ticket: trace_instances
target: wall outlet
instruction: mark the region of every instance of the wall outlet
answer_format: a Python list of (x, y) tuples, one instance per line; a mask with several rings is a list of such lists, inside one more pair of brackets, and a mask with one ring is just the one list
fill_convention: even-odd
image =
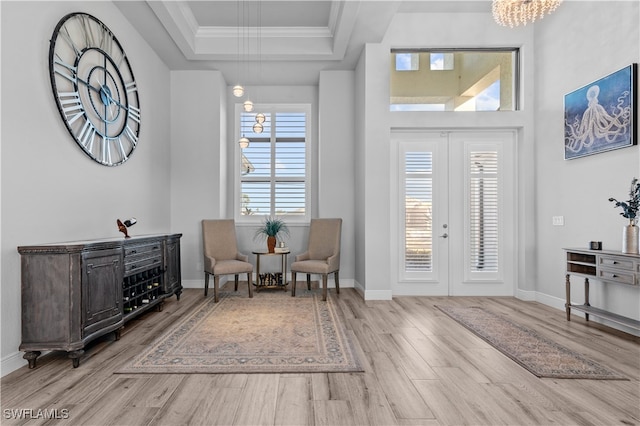
[(553, 216), (552, 218), (552, 222), (553, 226), (564, 226), (564, 216)]

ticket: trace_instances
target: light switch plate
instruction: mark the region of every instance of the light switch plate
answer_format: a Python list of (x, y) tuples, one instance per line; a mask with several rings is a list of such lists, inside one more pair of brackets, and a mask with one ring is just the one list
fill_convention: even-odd
[(564, 216), (553, 216), (552, 218), (552, 222), (553, 226), (564, 226)]

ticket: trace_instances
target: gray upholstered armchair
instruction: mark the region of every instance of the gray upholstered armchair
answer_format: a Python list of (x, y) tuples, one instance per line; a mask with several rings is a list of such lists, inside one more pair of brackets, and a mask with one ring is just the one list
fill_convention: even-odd
[(238, 290), (239, 273), (247, 273), (248, 289), (249, 297), (252, 297), (252, 281), (253, 265), (248, 262), (248, 257), (238, 252), (236, 235), (235, 230), (235, 223), (233, 219), (225, 219), (221, 220), (202, 220), (205, 285), (204, 295), (207, 296), (209, 284), (209, 275), (213, 275), (214, 279), (214, 301), (218, 302), (219, 279), (220, 275), (229, 275), (233, 274), (235, 279), (235, 291)]
[(292, 296), (295, 296), (296, 286), (296, 275), (298, 272), (307, 274), (307, 286), (310, 290), (310, 274), (322, 274), (323, 300), (326, 301), (327, 295), (327, 278), (329, 273), (334, 273), (336, 292), (339, 293), (340, 246), (341, 244), (341, 232), (342, 218), (334, 218), (332, 219), (312, 219), (310, 225), (308, 247), (307, 251), (297, 256), (291, 266), (292, 280)]

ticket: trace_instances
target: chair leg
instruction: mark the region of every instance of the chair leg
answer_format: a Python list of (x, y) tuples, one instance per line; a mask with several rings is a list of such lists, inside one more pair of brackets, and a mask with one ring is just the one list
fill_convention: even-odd
[(307, 281), (307, 285), (309, 292), (311, 289), (311, 275), (309, 274), (306, 275)]
[(205, 273), (205, 281), (204, 296), (206, 297), (208, 295), (209, 279), (210, 278), (208, 273)]
[(219, 284), (219, 275), (214, 275), (214, 303), (217, 303), (219, 300), (218, 296)]
[(235, 286), (234, 288), (236, 292), (238, 291), (239, 275), (237, 274), (235, 274), (234, 278), (234, 282)]
[(340, 293), (339, 282), (339, 270), (336, 270), (334, 273), (335, 284), (336, 288), (336, 293), (338, 294)]
[(327, 278), (328, 274), (323, 274), (322, 277), (322, 284), (323, 288), (322, 293), (322, 300), (325, 301), (327, 300)]
[(251, 298), (253, 297), (252, 288), (252, 273), (247, 273), (248, 289), (249, 298)]
[(291, 279), (292, 277), (291, 284), (291, 293), (292, 297), (295, 297), (296, 285), (296, 272), (291, 271)]

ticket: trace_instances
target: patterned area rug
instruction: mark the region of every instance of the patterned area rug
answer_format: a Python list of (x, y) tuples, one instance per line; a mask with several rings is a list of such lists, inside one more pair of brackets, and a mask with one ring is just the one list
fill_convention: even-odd
[(350, 331), (346, 330), (331, 296), (324, 303), (319, 295), (305, 292), (292, 298), (288, 293), (276, 292), (259, 292), (250, 299), (246, 294), (224, 293), (217, 304), (209, 297), (167, 331), (117, 373), (229, 373), (346, 372), (363, 371), (352, 342)]
[(479, 307), (458, 307), (436, 306), (442, 311), (499, 350), (504, 354), (538, 377), (572, 379), (606, 379), (627, 380), (623, 377), (567, 348), (541, 336), (534, 331), (490, 312)]

